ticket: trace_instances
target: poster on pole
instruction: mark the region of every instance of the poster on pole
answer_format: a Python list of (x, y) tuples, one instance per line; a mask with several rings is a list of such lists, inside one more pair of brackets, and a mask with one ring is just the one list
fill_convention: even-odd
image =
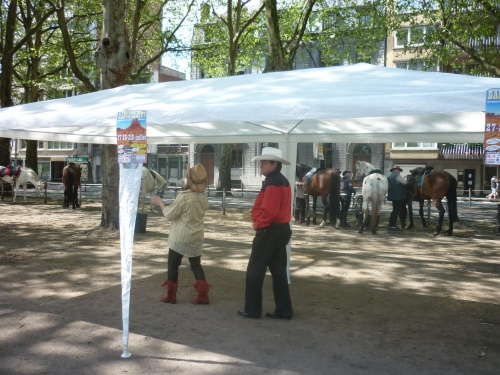
[(485, 120), (484, 145), (485, 165), (496, 166), (500, 165), (500, 88), (486, 90), (486, 97)]
[(135, 110), (137, 111), (123, 111), (118, 113), (117, 118), (117, 140), (118, 162), (121, 163), (128, 163), (147, 164), (147, 134), (146, 111)]

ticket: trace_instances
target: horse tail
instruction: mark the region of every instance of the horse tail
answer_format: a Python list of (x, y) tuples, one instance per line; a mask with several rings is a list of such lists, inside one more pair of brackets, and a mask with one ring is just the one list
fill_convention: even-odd
[(72, 188), (72, 187), (74, 184), (74, 172), (72, 168), (68, 168), (66, 172), (67, 173), (66, 184), (69, 187), (67, 188)]
[(446, 197), (447, 197), (449, 214), (449, 219), (452, 221), (459, 221), (458, 215), (457, 204), (457, 181), (454, 176), (450, 176), (449, 181), (450, 183), (448, 191)]
[(371, 212), (371, 216), (370, 227), (372, 230), (376, 228), (378, 220), (379, 210), (382, 204), (380, 190), (380, 184), (378, 183), (373, 183), (372, 186), (371, 205), (372, 203)]
[(330, 205), (331, 209), (335, 210), (336, 209), (338, 210), (340, 206), (340, 176), (336, 173), (332, 172), (331, 178), (330, 191), (329, 195), (330, 197)]

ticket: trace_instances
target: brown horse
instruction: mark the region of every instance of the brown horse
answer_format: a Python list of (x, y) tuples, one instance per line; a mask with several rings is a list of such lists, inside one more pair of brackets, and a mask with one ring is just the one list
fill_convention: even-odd
[(80, 180), (81, 178), (81, 168), (74, 163), (69, 163), (63, 170), (63, 175), (62, 182), (64, 190), (64, 201), (63, 206), (64, 208), (69, 207), (70, 202), (73, 209), (81, 207), (78, 200), (78, 190), (81, 184)]
[(459, 220), (457, 210), (457, 181), (454, 176), (444, 171), (433, 171), (432, 167), (422, 168), (419, 167), (411, 171), (412, 173), (408, 179), (407, 190), (408, 211), (410, 219), (410, 224), (409, 229), (414, 228), (413, 219), (413, 215), (411, 201), (419, 201), (419, 214), (421, 218), (423, 226), (427, 227), (428, 224), (424, 217), (423, 205), (425, 200), (429, 201), (432, 200), (439, 213), (438, 223), (435, 228), (434, 235), (440, 234), (442, 228), (445, 210), (441, 200), (446, 196), (447, 200), (449, 219), (449, 226), (447, 234), (452, 236), (453, 230), (453, 223)]
[(330, 224), (338, 228), (339, 226), (337, 219), (340, 207), (340, 184), (341, 180), (340, 175), (340, 170), (336, 169), (319, 169), (313, 168), (304, 177), (305, 186), (304, 190), (304, 194), (307, 195), (306, 202), (307, 219), (306, 221), (308, 226), (310, 223), (310, 211), (309, 196), (313, 196), (313, 224), (316, 224), (316, 209), (317, 197), (320, 196), (324, 207), (323, 222), (319, 225), (322, 227), (325, 225), (328, 213), (330, 211)]

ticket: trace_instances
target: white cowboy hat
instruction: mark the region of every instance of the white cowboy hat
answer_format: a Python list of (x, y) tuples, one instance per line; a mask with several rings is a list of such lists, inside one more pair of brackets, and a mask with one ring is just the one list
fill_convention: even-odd
[(250, 161), (256, 161), (267, 160), (276, 161), (281, 163), (284, 165), (290, 165), (290, 162), (282, 158), (282, 151), (279, 149), (271, 147), (266, 147), (262, 149), (262, 152), (260, 156), (253, 157)]

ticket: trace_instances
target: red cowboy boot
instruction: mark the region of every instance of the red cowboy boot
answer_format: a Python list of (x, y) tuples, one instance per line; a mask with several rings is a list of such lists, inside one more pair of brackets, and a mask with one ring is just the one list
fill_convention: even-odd
[(170, 303), (175, 304), (176, 302), (176, 294), (178, 287), (178, 282), (174, 282), (168, 279), (160, 286), (165, 287), (166, 287), (167, 291), (167, 296), (165, 296), (161, 297), (161, 301), (165, 303)]
[(192, 303), (195, 304), (209, 304), (208, 292), (211, 287), (205, 280), (196, 280), (195, 284), (194, 285), (195, 290), (198, 292), (198, 297), (193, 299), (192, 298)]

